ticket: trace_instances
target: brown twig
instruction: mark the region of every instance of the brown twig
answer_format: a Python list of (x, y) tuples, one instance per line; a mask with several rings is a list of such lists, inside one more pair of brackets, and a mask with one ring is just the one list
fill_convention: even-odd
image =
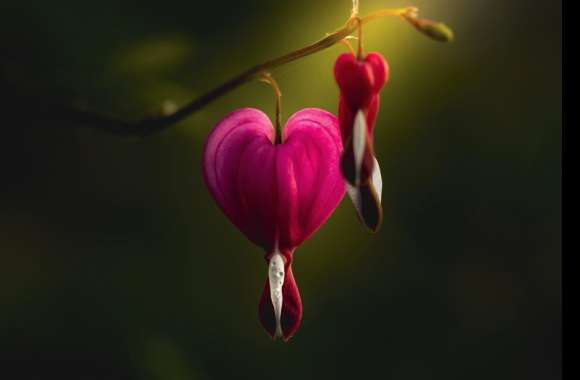
[(170, 115), (155, 116), (132, 122), (110, 117), (86, 110), (77, 109), (70, 107), (57, 107), (52, 105), (40, 104), (36, 105), (30, 104), (24, 107), (36, 112), (36, 118), (40, 115), (55, 121), (71, 122), (83, 126), (99, 129), (122, 136), (146, 136), (162, 131), (186, 118), (215, 100), (240, 86), (261, 76), (278, 67), (335, 45), (351, 34), (364, 23), (386, 16), (405, 16), (411, 14), (416, 14), (416, 8), (412, 7), (397, 9), (387, 9), (374, 12), (365, 17), (352, 16), (343, 27), (312, 44), (252, 67), (182, 107)]

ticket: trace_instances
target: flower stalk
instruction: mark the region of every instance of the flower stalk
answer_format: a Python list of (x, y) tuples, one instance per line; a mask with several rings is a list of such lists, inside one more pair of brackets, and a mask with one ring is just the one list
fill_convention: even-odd
[(274, 141), (275, 145), (282, 143), (283, 137), (283, 133), (281, 125), (281, 92), (279, 86), (270, 73), (264, 73), (261, 80), (269, 84), (270, 84), (274, 91), (275, 99), (275, 137)]

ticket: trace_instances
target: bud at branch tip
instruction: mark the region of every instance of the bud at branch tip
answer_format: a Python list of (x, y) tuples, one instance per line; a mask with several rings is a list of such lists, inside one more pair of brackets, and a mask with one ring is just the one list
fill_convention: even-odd
[(408, 21), (412, 25), (419, 31), (430, 38), (437, 41), (444, 42), (449, 42), (453, 41), (454, 37), (454, 33), (446, 24), (427, 19), (418, 18), (417, 10), (413, 11), (410, 11), (402, 15), (404, 19)]

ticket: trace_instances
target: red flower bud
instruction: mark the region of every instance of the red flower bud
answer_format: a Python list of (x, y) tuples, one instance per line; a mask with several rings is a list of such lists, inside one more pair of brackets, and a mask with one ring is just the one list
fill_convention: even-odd
[(334, 75), (340, 90), (339, 107), (339, 121), (344, 149), (341, 159), (341, 171), (348, 185), (348, 192), (362, 222), (373, 231), (378, 230), (382, 217), (380, 198), (382, 180), (373, 149), (373, 133), (380, 101), (379, 93), (388, 79), (389, 71), (388, 66), (382, 55), (375, 53), (370, 53), (363, 60), (359, 60), (352, 54), (343, 54), (338, 57), (334, 69)]
[[(388, 79), (389, 72), (387, 63), (379, 53), (370, 53), (362, 60), (357, 60), (354, 55), (345, 53), (339, 56), (335, 64), (334, 73), (337, 83), (340, 89), (339, 110), (339, 120), (343, 142), (345, 149), (341, 165), (342, 172), (346, 180), (354, 186), (368, 180), (372, 173), (373, 159), (373, 132), (380, 100), (379, 93)], [(365, 117), (367, 132), (367, 139), (362, 168), (355, 168), (354, 154), (352, 144), (352, 137), (355, 118), (360, 110)], [(356, 172), (360, 169), (360, 180), (357, 182)]]
[(364, 60), (357, 60), (355, 56), (351, 54), (345, 53), (338, 57), (334, 69), (334, 74), (342, 95), (343, 95), (349, 108), (353, 110), (363, 109), (367, 109), (371, 103), (374, 97), (376, 97), (388, 79), (388, 67), (383, 57), (377, 53), (369, 53)]

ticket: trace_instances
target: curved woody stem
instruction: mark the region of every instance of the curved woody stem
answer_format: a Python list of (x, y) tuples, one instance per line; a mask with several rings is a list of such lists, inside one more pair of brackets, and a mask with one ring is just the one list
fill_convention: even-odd
[(417, 7), (407, 7), (396, 9), (385, 9), (374, 12), (364, 17), (360, 17), (354, 14), (349, 18), (344, 26), (320, 40), (297, 50), (288, 53), (252, 67), (234, 77), (180, 108), (171, 114), (160, 116), (155, 116), (132, 122), (108, 117), (83, 110), (75, 109), (57, 110), (52, 108), (43, 110), (48, 116), (57, 118), (59, 120), (77, 123), (83, 126), (104, 130), (121, 136), (145, 136), (162, 131), (186, 118), (218, 98), (230, 92), (243, 84), (260, 77), (264, 77), (270, 70), (331, 47), (349, 36), (367, 22), (387, 16), (398, 16), (407, 20), (416, 18)]

